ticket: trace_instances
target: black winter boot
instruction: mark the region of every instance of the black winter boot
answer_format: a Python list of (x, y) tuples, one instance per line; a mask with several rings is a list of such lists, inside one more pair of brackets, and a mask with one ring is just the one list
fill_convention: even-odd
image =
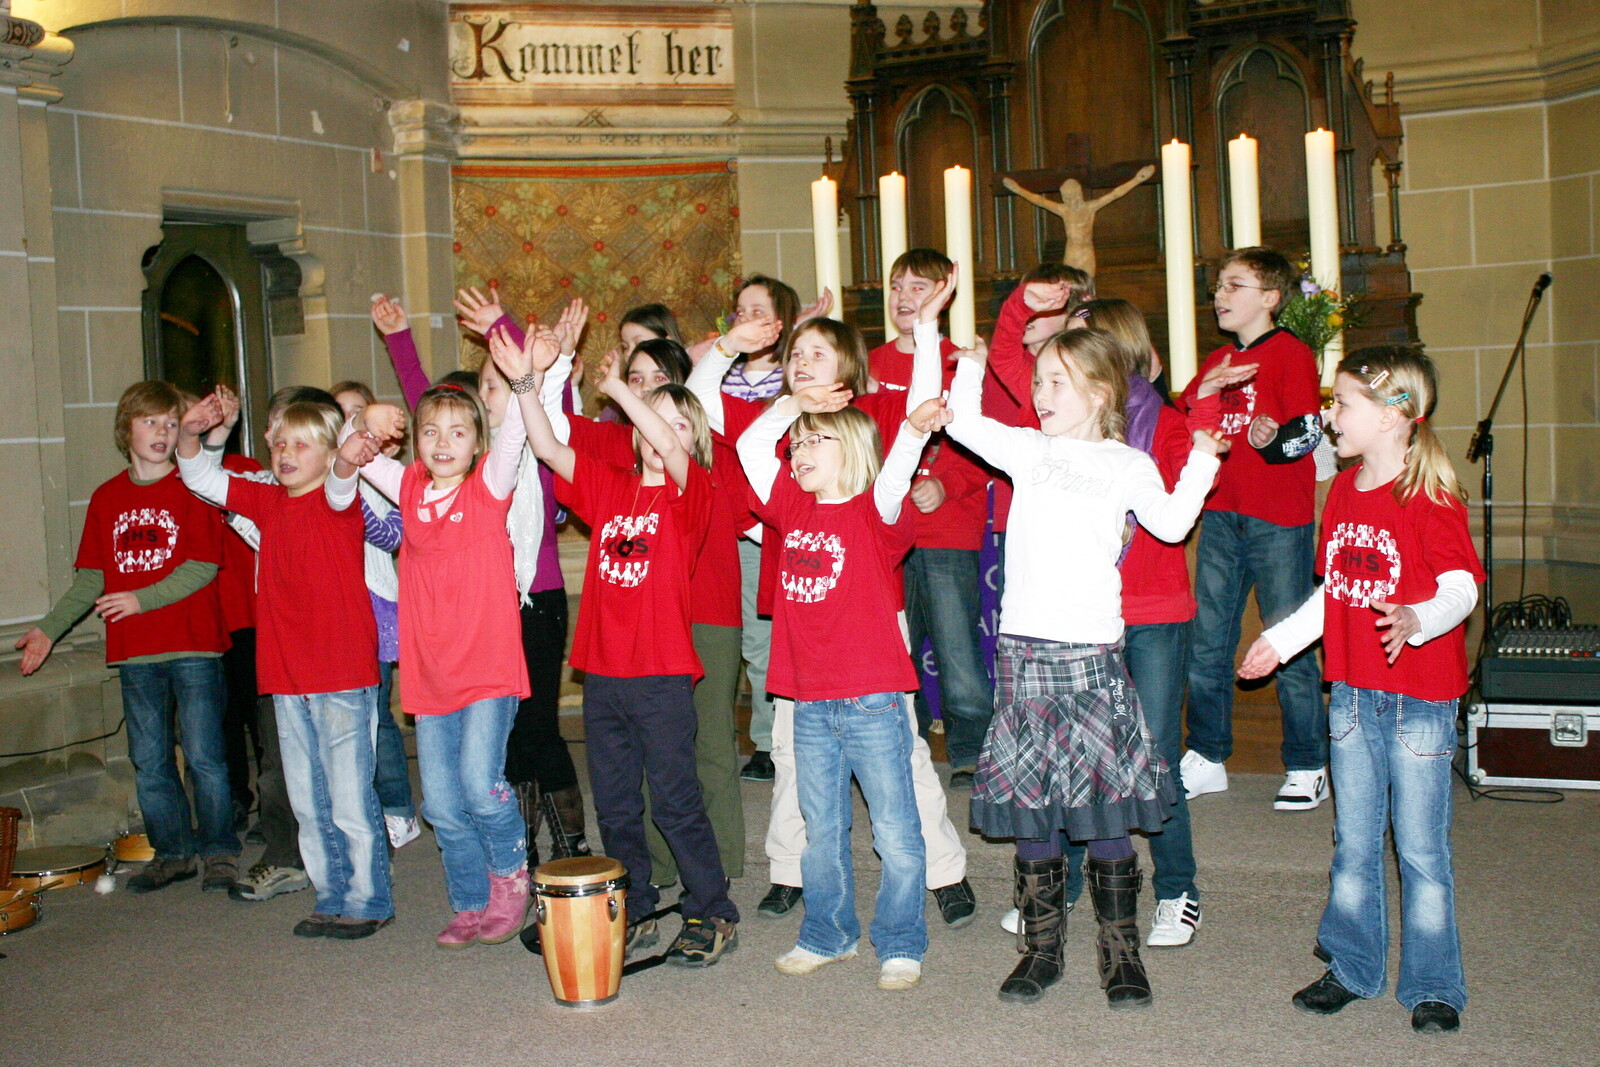
[(537, 838), (543, 818), (543, 810), (535, 782), (513, 784), (520, 811), (525, 823), (525, 839), (528, 867), (530, 872), (539, 865)]
[(547, 800), (554, 813), (550, 818), (552, 836), (559, 834), (562, 840), (555, 843), (555, 850), (565, 856), (588, 856), (592, 854), (585, 837), (585, 816), (581, 792), (577, 784), (546, 794)]
[(1088, 880), (1099, 929), (1097, 945), (1101, 983), (1112, 1009), (1146, 1008), (1152, 1001), (1150, 984), (1138, 951), (1137, 898), (1141, 882), (1137, 858), (1107, 861), (1090, 858), (1087, 865)]
[(1031, 1003), (1041, 999), (1045, 989), (1059, 980), (1063, 969), (1062, 947), (1065, 935), (1066, 919), (1063, 904), (1067, 868), (1063, 857), (1038, 861), (1015, 860), (1015, 897), (1021, 912), (1017, 947), (1023, 958), (999, 989), (999, 998), (1006, 1001)]

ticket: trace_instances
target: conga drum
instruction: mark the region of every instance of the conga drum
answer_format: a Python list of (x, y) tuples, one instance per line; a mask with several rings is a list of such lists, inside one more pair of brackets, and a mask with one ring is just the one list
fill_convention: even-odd
[(38, 892), (86, 884), (92, 885), (106, 867), (106, 853), (104, 849), (90, 846), (55, 846), (18, 851), (14, 860), (10, 888)]
[(115, 859), (121, 863), (149, 862), (155, 858), (155, 850), (146, 834), (130, 832), (122, 835), (114, 841), (111, 847)]
[(543, 957), (553, 995), (559, 1005), (581, 1009), (594, 1008), (610, 1003), (618, 995), (624, 958), (626, 926), (625, 899), (628, 881), (623, 865), (604, 855), (553, 860), (535, 869), (532, 886)]

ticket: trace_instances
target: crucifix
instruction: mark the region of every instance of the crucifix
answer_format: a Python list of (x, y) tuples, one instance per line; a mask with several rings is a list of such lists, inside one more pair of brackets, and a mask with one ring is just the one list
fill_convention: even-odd
[[(1068, 164), (1061, 168), (1014, 171), (999, 177), (1004, 188), (1037, 207), (1061, 217), (1066, 235), (1063, 263), (1083, 270), (1092, 277), (1097, 271), (1093, 235), (1095, 219), (1100, 211), (1155, 175), (1157, 170), (1154, 163), (1141, 160), (1125, 161), (1098, 167), (1091, 165), (1086, 136), (1069, 134), (1066, 141)], [(1102, 189), (1108, 190), (1094, 199), (1084, 199), (1085, 186), (1092, 192)], [(1043, 194), (1052, 189), (1057, 190), (1060, 200), (1053, 200)]]

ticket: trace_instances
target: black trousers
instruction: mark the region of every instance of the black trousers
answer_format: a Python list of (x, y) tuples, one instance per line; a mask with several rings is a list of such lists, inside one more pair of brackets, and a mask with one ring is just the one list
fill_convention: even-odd
[(568, 603), (563, 587), (530, 594), (531, 604), (520, 608), (522, 642), (532, 694), (520, 702), (507, 743), (505, 771), (507, 780), (516, 784), (536, 781), (542, 792), (553, 792), (576, 785), (578, 780), (568, 745), (559, 730), (559, 699), (568, 623)]

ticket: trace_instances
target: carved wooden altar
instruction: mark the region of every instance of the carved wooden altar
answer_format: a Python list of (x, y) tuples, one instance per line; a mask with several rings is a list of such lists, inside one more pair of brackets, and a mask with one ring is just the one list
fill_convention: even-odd
[[(1088, 197), (1121, 183), (1158, 157), (1160, 144), (1175, 137), (1191, 145), (1197, 292), (1204, 293), (1216, 259), (1230, 247), (1226, 140), (1246, 131), (1260, 142), (1262, 240), (1296, 258), (1308, 250), (1303, 133), (1320, 125), (1336, 133), (1344, 288), (1365, 294), (1366, 319), (1347, 336), (1347, 346), (1417, 339), (1415, 309), (1397, 205), (1402, 131), (1390, 84), (1375, 90), (1349, 52), (1356, 25), (1344, 0), (985, 0), (970, 19), (967, 10), (928, 11), (918, 24), (905, 13), (888, 26), (874, 4), (860, 0), (854, 9), (849, 93), (855, 110), (841, 172), (841, 195), (852, 222), (854, 278), (845, 302), (865, 329), (881, 321), (876, 178), (894, 169), (908, 176), (911, 244), (944, 245), (941, 170), (958, 163), (974, 170), (979, 323), (987, 323), (1022, 271), (1041, 261), (1060, 261), (1063, 239), (1060, 221), (1013, 196), (1001, 183), (1007, 175), (1031, 190), (1052, 192), (1068, 176), (1079, 179)], [(1166, 321), (1158, 184), (1152, 180), (1102, 212), (1095, 228), (1099, 290), (1131, 300), (1147, 312), (1158, 344), (1165, 347)], [(1208, 309), (1199, 314), (1201, 353), (1221, 342)]]

